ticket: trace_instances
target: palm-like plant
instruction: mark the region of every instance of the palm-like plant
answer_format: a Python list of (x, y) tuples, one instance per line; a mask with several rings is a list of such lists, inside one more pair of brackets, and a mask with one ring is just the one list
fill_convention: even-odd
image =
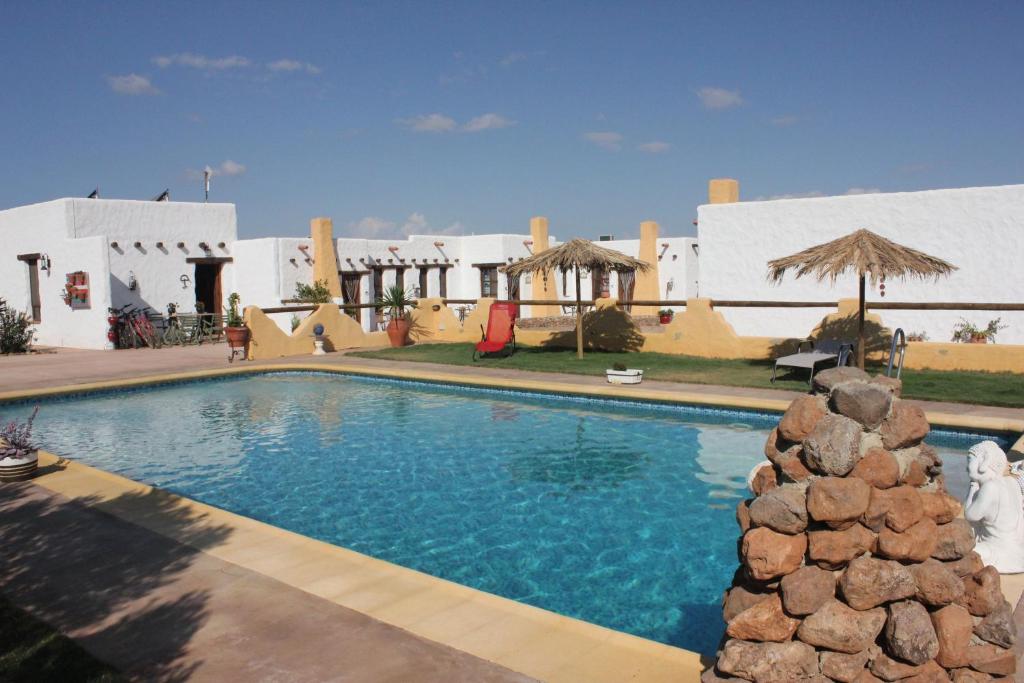
[(407, 290), (397, 283), (384, 289), (379, 300), (376, 302), (382, 307), (388, 309), (391, 320), (398, 320), (406, 318), (406, 308), (415, 308), (417, 304), (417, 300), (413, 297), (413, 290)]

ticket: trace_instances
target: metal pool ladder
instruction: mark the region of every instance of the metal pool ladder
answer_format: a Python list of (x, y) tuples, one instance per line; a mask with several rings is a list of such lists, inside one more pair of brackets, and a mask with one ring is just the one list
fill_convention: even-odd
[(903, 328), (897, 328), (894, 333), (892, 339), (889, 354), (886, 372), (886, 377), (891, 377), (893, 368), (894, 360), (897, 350), (899, 350), (899, 360), (896, 371), (896, 378), (899, 379), (902, 371), (907, 343)]

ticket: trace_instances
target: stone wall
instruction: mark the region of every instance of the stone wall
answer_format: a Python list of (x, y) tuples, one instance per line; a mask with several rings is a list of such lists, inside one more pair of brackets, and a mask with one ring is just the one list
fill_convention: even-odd
[(769, 437), (764, 451), (770, 461), (751, 478), (755, 497), (738, 505), (737, 516), (742, 535), (738, 546), (740, 566), (724, 599), (725, 636), (714, 668), (705, 672), (703, 680), (796, 681), (985, 681), (1011, 676), (1015, 670), (1013, 612), (1001, 593), (1000, 576), (993, 567), (984, 567), (975, 551), (973, 531), (960, 515), (960, 503), (945, 491), (940, 458), (924, 441), (930, 429), (922, 410), (899, 400), (900, 381), (869, 375), (849, 367), (819, 372), (813, 394), (795, 399)]

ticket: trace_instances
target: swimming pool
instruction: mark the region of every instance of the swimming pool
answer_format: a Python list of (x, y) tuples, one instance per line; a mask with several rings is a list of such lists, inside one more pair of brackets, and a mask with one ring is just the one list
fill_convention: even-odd
[[(734, 507), (745, 494), (745, 474), (761, 459), (766, 433), (779, 418), (768, 414), (535, 395), (316, 373), (272, 373), (42, 401), (36, 437), (47, 450), (240, 514), (462, 584), (640, 636), (710, 654), (723, 631), (719, 602), (737, 564)], [(954, 490), (962, 485), (961, 465), (949, 459), (981, 437), (934, 432), (930, 440), (947, 459), (947, 475)], [(0, 404), (0, 421), (27, 414), (28, 404)]]

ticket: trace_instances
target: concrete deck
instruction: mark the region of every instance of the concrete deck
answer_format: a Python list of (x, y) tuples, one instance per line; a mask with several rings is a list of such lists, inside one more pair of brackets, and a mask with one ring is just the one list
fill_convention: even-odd
[(414, 635), (205, 552), (230, 541), (234, 531), (226, 525), (209, 525), (199, 516), (153, 493), (148, 502), (131, 494), (117, 503), (138, 508), (147, 502), (161, 509), (165, 523), (192, 542), (188, 545), (140, 527), (36, 484), (0, 484), (0, 547), (0, 593), (73, 638), (93, 654), (121, 670), (134, 681), (332, 681), (361, 682), (404, 681), (521, 683), (534, 680), (454, 649)]

